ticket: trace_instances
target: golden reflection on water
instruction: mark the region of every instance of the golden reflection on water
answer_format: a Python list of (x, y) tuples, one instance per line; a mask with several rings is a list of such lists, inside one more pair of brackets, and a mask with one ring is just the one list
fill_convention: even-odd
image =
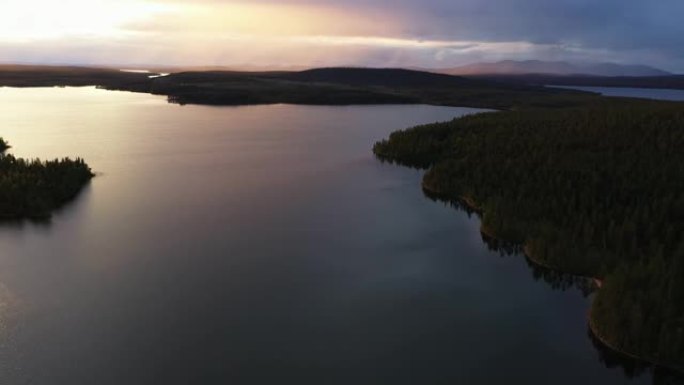
[[(0, 133), (12, 146), (11, 153), (23, 157), (57, 158), (67, 156), (95, 157), (100, 158), (104, 154), (118, 152), (124, 144), (126, 138), (133, 133), (133, 127), (127, 127), (126, 122), (132, 121), (134, 117), (130, 116), (132, 109), (126, 108), (129, 103), (137, 101), (143, 103), (158, 102), (160, 106), (167, 103), (164, 97), (152, 98), (148, 95), (121, 92), (112, 97), (106, 91), (90, 87), (71, 87), (62, 89), (58, 92), (45, 92), (45, 88), (14, 88), (2, 87), (0, 91), (0, 114), (3, 118)], [(97, 113), (90, 112), (91, 108), (97, 109)], [(111, 130), (112, 126), (118, 129)]]

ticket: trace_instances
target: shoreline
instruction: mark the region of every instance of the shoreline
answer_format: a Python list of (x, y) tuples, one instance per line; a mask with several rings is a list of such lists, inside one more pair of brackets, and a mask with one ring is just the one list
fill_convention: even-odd
[[(655, 359), (633, 353), (617, 347), (603, 336), (601, 334), (596, 326), (596, 322), (593, 317), (593, 306), (594, 302), (592, 299), (587, 315), (587, 323), (590, 331), (595, 338), (606, 348), (614, 352), (627, 358), (645, 363), (653, 367), (659, 367), (673, 371), (678, 374), (684, 375), (684, 368), (682, 368), (667, 364)], [(527, 244), (524, 241), (521, 245), (523, 249), (523, 255), (527, 260), (536, 265), (543, 268), (556, 271), (560, 273), (573, 275), (593, 280), (597, 287), (597, 291), (601, 289), (604, 283), (603, 279), (565, 271), (539, 260), (531, 253)], [(421, 185), (424, 191), (434, 195), (436, 197), (442, 197), (446, 200), (457, 201), (476, 213), (481, 216), (484, 212), (483, 209), (476, 205), (474, 199), (466, 197), (450, 198), (449, 196), (430, 187), (423, 181)], [(487, 228), (481, 224), (480, 229), (481, 233), (493, 239), (505, 242), (509, 242), (494, 234), (491, 229)]]
[(596, 323), (593, 317), (593, 303), (589, 310), (587, 316), (589, 329), (593, 336), (603, 345), (610, 350), (633, 360), (639, 361), (653, 367), (660, 367), (674, 372), (681, 375), (684, 375), (684, 368), (678, 367), (661, 362), (656, 359), (638, 355), (623, 349), (617, 347), (601, 334), (596, 326)]

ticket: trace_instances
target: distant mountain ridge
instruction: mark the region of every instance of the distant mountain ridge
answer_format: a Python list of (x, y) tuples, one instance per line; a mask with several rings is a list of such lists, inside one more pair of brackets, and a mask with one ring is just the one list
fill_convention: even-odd
[(523, 61), (506, 60), (502, 61), (489, 63), (478, 63), (454, 68), (442, 69), (434, 72), (444, 73), (454, 75), (524, 75), (533, 74), (556, 75), (576, 75), (599, 76), (668, 76), (673, 74), (666, 71), (653, 67), (642, 65), (625, 65), (613, 63), (593, 63), (579, 64), (560, 61), (549, 61), (531, 60)]

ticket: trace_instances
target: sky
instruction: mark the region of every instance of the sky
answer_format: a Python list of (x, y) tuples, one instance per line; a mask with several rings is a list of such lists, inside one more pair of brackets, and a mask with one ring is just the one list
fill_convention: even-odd
[(259, 66), (271, 67), (347, 65), (351, 66), (444, 68), (484, 61), (539, 59), (580, 62), (609, 62), (650, 65), (684, 74), (684, 0), (345, 0), (237, 0), (0, 0), (0, 63), (69, 64), (131, 66)]

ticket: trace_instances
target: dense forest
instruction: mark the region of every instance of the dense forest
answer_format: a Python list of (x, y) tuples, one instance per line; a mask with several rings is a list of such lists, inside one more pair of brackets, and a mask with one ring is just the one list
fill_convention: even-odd
[(520, 244), (530, 259), (541, 265), (563, 271), (603, 279), (603, 284), (592, 305), (590, 325), (597, 338), (613, 348), (668, 366), (684, 370), (684, 103), (605, 99), (589, 106), (550, 110), (546, 109), (485, 113), (465, 117), (449, 122), (422, 126), (394, 133), (390, 138), (375, 145), (374, 152), (382, 159), (428, 170), (422, 186), (431, 194), (458, 200), (482, 213), (483, 233)]
[(9, 147), (4, 140), (0, 139), (0, 193), (0, 220), (12, 220), (29, 218), (34, 219), (42, 219), (49, 218), (51, 212), (73, 199), (90, 180), (94, 176), (87, 164), (81, 159), (72, 160), (67, 158), (53, 161), (29, 160), (19, 158), (3, 153)]

